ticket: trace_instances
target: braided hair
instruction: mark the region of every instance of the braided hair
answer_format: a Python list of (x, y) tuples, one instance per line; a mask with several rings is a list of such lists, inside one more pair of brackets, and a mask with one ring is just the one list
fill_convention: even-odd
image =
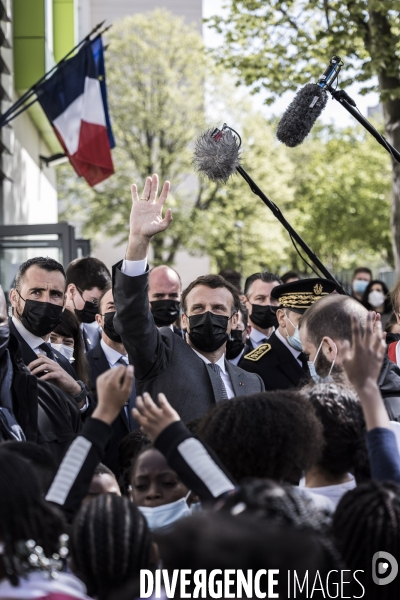
[(18, 554), (18, 543), (34, 540), (36, 544), (42, 547), (45, 555), (49, 557), (58, 552), (60, 535), (64, 533), (66, 528), (62, 515), (45, 502), (39, 482), (31, 465), (17, 454), (2, 447), (0, 451), (0, 539), (4, 547), (0, 557), (0, 580), (2, 575), (7, 577), (13, 585), (18, 585), (18, 571), (15, 567), (15, 559)]
[(113, 494), (103, 494), (86, 503), (80, 510), (73, 523), (70, 541), (70, 550), (76, 575), (86, 584), (89, 595), (100, 599), (107, 598), (110, 592), (118, 589), (132, 579), (139, 576), (140, 569), (149, 568), (152, 537), (144, 517), (136, 507), (124, 497), (119, 497)]
[(303, 388), (303, 391), (309, 399), (314, 407), (316, 414), (323, 426), (324, 446), (321, 458), (316, 464), (333, 476), (340, 476), (352, 471), (358, 484), (370, 478), (370, 470), (365, 438), (365, 422), (360, 401), (355, 393), (350, 388), (334, 383), (323, 383)]
[(357, 576), (365, 588), (365, 598), (369, 600), (379, 599), (383, 600), (400, 597), (400, 579), (399, 575), (392, 583), (380, 586), (373, 583), (371, 572), (371, 565), (374, 554), (380, 551), (386, 551), (398, 559), (400, 555), (400, 486), (391, 482), (370, 481), (362, 484), (345, 494), (339, 503), (333, 518), (332, 527), (336, 545), (342, 556), (347, 568), (353, 571), (360, 570)]

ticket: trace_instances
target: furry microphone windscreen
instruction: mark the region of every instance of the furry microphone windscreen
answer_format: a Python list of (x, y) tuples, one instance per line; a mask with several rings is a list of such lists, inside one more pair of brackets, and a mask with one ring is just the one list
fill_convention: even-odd
[(310, 132), (315, 122), (325, 107), (327, 102), (328, 96), (327, 92), (317, 84), (310, 83), (301, 88), (291, 103), (284, 113), (279, 123), (276, 134), (277, 139), (289, 147), (295, 147), (301, 144)]
[(198, 138), (195, 144), (195, 148), (193, 158), (193, 163), (197, 171), (207, 176), (211, 181), (216, 182), (221, 181), (226, 183), (230, 176), (234, 174), (237, 168), (240, 164), (239, 149), (239, 144), (236, 138), (228, 128), (215, 135), (215, 130), (209, 129)]

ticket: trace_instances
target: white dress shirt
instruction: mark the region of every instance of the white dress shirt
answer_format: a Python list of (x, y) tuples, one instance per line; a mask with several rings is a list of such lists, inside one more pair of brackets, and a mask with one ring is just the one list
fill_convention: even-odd
[(265, 342), (266, 338), (268, 341), (268, 336), (256, 329), (252, 327), (251, 332), (249, 337), (253, 347), (256, 348)]
[[(18, 332), (24, 340), (30, 347), (38, 356), (47, 356), (46, 352), (43, 351), (39, 346), (44, 343), (43, 338), (36, 336), (27, 330), (20, 321), (13, 315), (12, 321)], [(84, 413), (87, 409), (89, 405), (86, 397), (85, 405), (80, 409), (79, 409), (81, 413)]]
[(101, 339), (100, 344), (108, 362), (110, 368), (114, 368), (120, 366), (121, 363), (117, 362), (122, 358), (126, 365), (130, 364), (129, 363), (128, 356), (120, 353), (114, 349), (107, 345), (103, 339)]
[[(131, 261), (124, 259), (123, 261), (121, 270), (124, 274), (132, 277), (141, 275), (145, 273), (147, 266), (147, 258), (137, 261)], [(225, 366), (225, 355), (224, 353), (216, 363), (221, 368), (221, 377), (227, 393), (228, 399), (230, 399), (235, 396), (230, 378)], [(207, 358), (190, 346), (193, 351), (207, 364), (211, 363)]]
[(275, 334), (278, 338), (290, 351), (299, 364), (302, 366), (302, 362), (298, 358), (301, 353), (301, 352), (292, 347), (284, 336), (282, 336), (278, 329), (276, 331), (275, 329)]

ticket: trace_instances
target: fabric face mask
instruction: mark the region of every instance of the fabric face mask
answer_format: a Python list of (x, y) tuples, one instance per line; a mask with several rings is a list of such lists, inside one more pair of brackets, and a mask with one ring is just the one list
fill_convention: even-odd
[(71, 363), (75, 361), (75, 359), (73, 356), (74, 352), (74, 348), (66, 345), (62, 344), (51, 343), (51, 347), (58, 351), (61, 354)]
[(315, 383), (329, 383), (334, 381), (331, 375), (337, 356), (337, 348), (336, 344), (334, 344), (336, 352), (335, 353), (335, 357), (332, 363), (328, 374), (326, 377), (322, 377), (317, 374), (315, 364), (319, 353), (323, 344), (322, 340), (315, 357), (313, 361), (308, 361), (308, 366), (310, 374)]
[(138, 506), (139, 511), (143, 514), (147, 521), (150, 530), (153, 531), (167, 528), (180, 519), (191, 515), (191, 511), (186, 501), (191, 492), (189, 492), (186, 497), (184, 497), (172, 503), (154, 507), (150, 507)]
[(363, 294), (368, 285), (368, 282), (364, 280), (355, 280), (353, 283), (353, 291), (359, 294)]
[[(85, 301), (84, 308), (82, 309), (77, 309), (74, 302), (74, 310), (77, 317), (80, 322), (83, 323), (89, 324), (94, 322), (96, 314), (98, 314), (98, 305), (93, 303), (89, 301)], [(82, 292), (79, 289), (78, 292), (83, 300)]]
[(377, 290), (376, 290), (369, 292), (368, 298), (368, 302), (371, 306), (375, 308), (379, 307), (384, 303), (385, 299), (385, 295), (381, 292)]
[(227, 327), (229, 318), (227, 316), (217, 315), (209, 311), (198, 315), (188, 316), (189, 324), (189, 338), (195, 347), (199, 350), (205, 352), (213, 352), (220, 348), (228, 339)]
[(257, 326), (263, 329), (267, 329), (271, 327), (278, 327), (278, 322), (276, 317), (276, 313), (279, 307), (269, 305), (265, 306), (256, 304), (252, 304), (252, 312), (250, 316), (251, 321)]
[(288, 316), (287, 318), (288, 320), (295, 329), (293, 336), (287, 335), (287, 340), (290, 345), (296, 350), (301, 351), (303, 350), (299, 332), (299, 328), (298, 325), (294, 326), (294, 325), (289, 318)]
[(180, 311), (180, 302), (176, 300), (168, 299), (163, 299), (150, 302), (151, 310), (156, 326), (158, 327), (171, 325), (179, 317)]
[(226, 346), (226, 358), (229, 360), (237, 357), (242, 351), (245, 345), (245, 344), (242, 340), (243, 331), (239, 330), (231, 330)]
[(116, 331), (114, 327), (114, 320), (115, 312), (108, 312), (103, 315), (104, 319), (104, 325), (103, 329), (105, 334), (113, 341), (116, 343), (122, 343), (122, 339)]
[(19, 296), (25, 301), (24, 308), (22, 314), (17, 313), (23, 326), (31, 333), (39, 337), (45, 336), (52, 332), (61, 320), (61, 315), (63, 311), (63, 306), (56, 305), (51, 303), (31, 300), (24, 300), (18, 291)]
[(10, 330), (8, 324), (7, 324), (0, 326), (0, 358), (2, 357), (7, 349), (9, 341), (10, 335)]
[(386, 344), (388, 345), (391, 343), (400, 341), (400, 333), (393, 333), (389, 332), (386, 336)]

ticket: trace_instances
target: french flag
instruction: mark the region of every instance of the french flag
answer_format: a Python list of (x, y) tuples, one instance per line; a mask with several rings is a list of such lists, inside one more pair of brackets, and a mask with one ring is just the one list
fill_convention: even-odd
[(78, 175), (84, 177), (88, 184), (93, 187), (114, 173), (111, 150), (115, 145), (108, 112), (103, 49), (101, 36), (86, 44), (73, 58), (61, 64), (55, 73), (37, 89), (38, 100), (50, 122), (65, 152)]

